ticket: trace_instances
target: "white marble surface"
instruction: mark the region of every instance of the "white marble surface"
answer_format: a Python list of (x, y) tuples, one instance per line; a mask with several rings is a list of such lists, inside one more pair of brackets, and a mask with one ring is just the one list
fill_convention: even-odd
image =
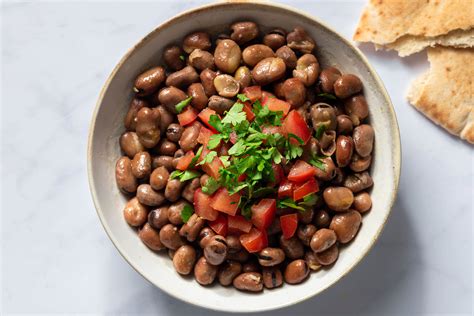
[[(199, 5), (204, 1), (109, 2), (46, 2), (24, 3), (4, 1), (1, 8), (1, 137), (1, 289), (0, 314), (107, 313), (170, 315), (218, 315), (212, 312), (185, 304), (170, 297), (144, 280), (121, 257), (108, 239), (99, 222), (89, 194), (86, 170), (86, 149), (88, 126), (99, 90), (116, 63), (130, 46), (160, 23), (182, 10)], [(410, 81), (427, 68), (425, 52), (401, 60), (393, 53), (375, 52), (369, 44), (361, 47), (384, 81), (395, 106), (401, 131), (403, 156), (402, 176), (398, 200), (385, 230), (376, 245), (364, 261), (345, 278), (320, 296), (293, 307), (264, 315), (319, 315), (332, 314), (355, 315), (473, 315), (473, 147), (449, 135), (434, 125), (406, 103), (404, 95)], [(315, 15), (350, 39), (365, 1), (290, 1), (286, 3)]]

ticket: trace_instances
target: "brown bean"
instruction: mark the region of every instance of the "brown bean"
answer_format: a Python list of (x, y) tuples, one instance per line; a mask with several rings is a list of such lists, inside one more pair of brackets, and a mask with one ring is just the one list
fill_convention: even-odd
[(263, 279), (261, 274), (256, 272), (246, 272), (237, 276), (233, 281), (233, 286), (238, 289), (243, 291), (258, 292), (263, 290)]
[(126, 204), (123, 211), (124, 217), (127, 223), (131, 226), (137, 227), (143, 225), (147, 220), (148, 212), (145, 206), (140, 203), (136, 197), (134, 197), (126, 203)]
[(136, 116), (139, 110), (144, 107), (149, 107), (148, 102), (144, 100), (136, 98), (133, 98), (130, 104), (129, 109), (125, 117), (124, 121), (124, 125), (127, 131), (135, 131), (136, 125)]
[(168, 216), (168, 206), (163, 206), (152, 210), (148, 215), (148, 223), (154, 228), (158, 230), (162, 228), (165, 225), (169, 223)]
[(226, 74), (222, 74), (215, 77), (214, 81), (214, 85), (219, 95), (223, 97), (235, 97), (238, 93), (240, 89), (239, 83), (231, 76)]
[(229, 99), (219, 96), (212, 96), (209, 98), (208, 107), (211, 109), (222, 115), (223, 114), (224, 114), (227, 110), (228, 112), (235, 102), (233, 100)]
[(228, 253), (235, 253), (239, 252), (242, 248), (239, 237), (234, 235), (230, 235), (226, 236), (226, 241), (228, 248)]
[(249, 253), (244, 249), (241, 250), (241, 251), (234, 253), (228, 253), (226, 259), (229, 260), (234, 260), (243, 263), (247, 262), (249, 258)]
[(311, 241), (311, 239), (317, 230), (317, 229), (314, 225), (310, 224), (305, 224), (307, 225), (300, 225), (297, 230), (297, 236), (302, 242), (305, 246), (309, 246)]
[(157, 149), (157, 153), (161, 155), (169, 156), (174, 155), (174, 154), (178, 148), (176, 143), (173, 142), (167, 139), (164, 139), (158, 144)]
[(138, 135), (134, 132), (125, 132), (125, 133), (121, 135), (119, 142), (122, 150), (125, 154), (127, 156), (131, 159), (138, 153), (144, 151), (145, 149), (144, 147), (139, 140), (139, 139)]
[(136, 133), (138, 136), (140, 142), (147, 148), (151, 148), (157, 145), (160, 139), (160, 135), (161, 133), (159, 123), (160, 125), (160, 114), (157, 110), (144, 107), (145, 108), (140, 109), (137, 115)]
[(137, 198), (139, 201), (141, 203), (148, 206), (158, 206), (164, 203), (165, 198), (162, 192), (158, 192), (153, 190), (151, 186), (148, 184), (141, 184), (137, 189)]
[(215, 89), (213, 81), (214, 79), (217, 75), (217, 73), (210, 69), (204, 69), (200, 74), (200, 79), (203, 86), (205, 92), (208, 97), (209, 97), (218, 93)]
[(313, 210), (309, 208), (306, 208), (305, 211), (302, 211), (297, 213), (298, 217), (298, 222), (305, 224), (307, 224), (311, 223), (313, 218), (314, 214)]
[(291, 108), (297, 108), (303, 105), (305, 101), (306, 97), (306, 89), (304, 85), (299, 78), (291, 78), (286, 80), (285, 80), (281, 87), (283, 96), (286, 101), (293, 107)]
[(357, 172), (361, 172), (366, 170), (370, 167), (372, 158), (372, 156), (370, 155), (366, 157), (361, 157), (356, 153), (354, 153), (351, 161), (349, 167), (352, 171)]
[(210, 36), (208, 33), (204, 32), (195, 32), (186, 36), (183, 41), (183, 50), (188, 54), (192, 53), (195, 49), (208, 50), (211, 48), (211, 41)]
[(280, 58), (276, 57), (270, 57), (262, 60), (253, 68), (252, 72), (252, 76), (256, 83), (260, 85), (266, 85), (280, 79), (284, 76), (286, 70), (286, 66), (284, 61)]
[(165, 71), (163, 67), (155, 67), (146, 71), (138, 76), (135, 81), (133, 90), (136, 92), (138, 96), (146, 96), (151, 94), (155, 92), (164, 81), (166, 76)]
[[(169, 125), (166, 130), (166, 136), (168, 140), (176, 143), (177, 142), (178, 142), (181, 136), (183, 131), (183, 127), (180, 125), (176, 123), (173, 123)], [(177, 150), (175, 149), (171, 155)]]
[(321, 153), (326, 156), (332, 156), (336, 150), (336, 132), (333, 130), (329, 131), (324, 131), (319, 141)]
[(373, 149), (374, 135), (374, 131), (371, 125), (363, 124), (358, 126), (354, 129), (353, 136), (354, 144), (356, 152), (362, 157), (366, 157), (370, 155)]
[(357, 211), (362, 214), (370, 210), (372, 203), (370, 195), (366, 192), (362, 192), (355, 195), (354, 199), (353, 208)]
[(248, 67), (244, 66), (240, 66), (236, 71), (234, 75), (234, 79), (238, 82), (241, 89), (242, 89), (251, 85), (252, 81), (252, 77), (251, 72)]
[(277, 265), (284, 261), (285, 257), (285, 253), (282, 249), (278, 248), (277, 248), (268, 247), (263, 249), (258, 253), (257, 258), (258, 256), (258, 261), (262, 267), (263, 266), (268, 267)]
[(183, 57), (182, 59), (182, 55), (184, 58), (184, 53), (182, 49), (178, 46), (170, 46), (166, 48), (165, 48), (163, 52), (163, 59), (166, 65), (173, 70), (179, 70), (185, 67), (185, 62)]
[(282, 29), (278, 28), (271, 31), (264, 36), (263, 40), (263, 44), (270, 47), (271, 49), (275, 50), (286, 44), (286, 32)]
[(205, 248), (205, 247), (214, 235), (215, 237), (215, 233), (211, 228), (207, 227), (204, 227), (200, 232), (198, 237), (199, 241), (199, 244), (201, 248)]
[(322, 169), (318, 168), (315, 169), (315, 176), (320, 180), (327, 181), (333, 178), (335, 174), (335, 165), (331, 157), (327, 157), (322, 159), (321, 160), (323, 164), (323, 168)]
[(301, 241), (295, 236), (292, 237), (288, 239), (285, 239), (282, 234), (280, 237), (280, 241), (279, 241), (281, 249), (285, 252), (286, 257), (290, 258), (291, 259), (297, 259), (303, 257), (304, 253), (304, 247)]
[(171, 224), (178, 225), (184, 224), (181, 215), (182, 211), (186, 205), (190, 206), (188, 205), (190, 204), (183, 200), (181, 200), (169, 206), (168, 213), (168, 218)]
[(313, 137), (311, 137), (307, 143), (307, 144), (303, 146), (303, 152), (302, 159), (306, 161), (308, 161), (315, 156), (317, 156), (319, 153), (319, 144), (318, 140)]
[(287, 283), (292, 284), (296, 284), (300, 283), (306, 279), (308, 277), (309, 273), (309, 269), (305, 261), (305, 260), (300, 259), (292, 261), (288, 264), (284, 272), (284, 278)]
[(259, 272), (260, 270), (260, 266), (257, 262), (252, 259), (250, 260), (252, 261), (248, 261), (243, 264), (242, 268), (242, 272)]
[(200, 110), (204, 109), (207, 105), (208, 101), (208, 98), (205, 92), (203, 85), (200, 83), (194, 83), (189, 86), (187, 91), (188, 95), (192, 97), (191, 101), (191, 105), (195, 108), (199, 110)]
[(197, 262), (194, 268), (194, 275), (197, 282), (202, 285), (209, 285), (213, 283), (216, 277), (218, 269), (218, 267), (210, 264), (207, 261), (205, 257), (201, 257)]
[(352, 121), (349, 116), (345, 115), (338, 115), (337, 118), (337, 133), (340, 134), (347, 134), (352, 133), (353, 129), (353, 125)]
[(360, 92), (362, 89), (362, 83), (360, 79), (356, 75), (350, 74), (344, 74), (334, 82), (334, 89), (335, 95), (339, 98), (344, 99), (350, 96)]
[(333, 264), (338, 258), (339, 252), (338, 248), (337, 243), (324, 251), (319, 253), (315, 253), (317, 261), (323, 266), (327, 266)]
[(293, 77), (300, 79), (303, 84), (307, 87), (312, 86), (316, 81), (318, 77), (319, 73), (319, 65), (318, 61), (314, 55), (310, 54), (306, 54), (302, 56), (297, 60), (296, 68), (293, 71)]
[(165, 247), (161, 242), (159, 235), (159, 232), (152, 227), (149, 223), (145, 223), (145, 224), (140, 230), (139, 228), (138, 235), (139, 237), (146, 246), (153, 250), (158, 251), (164, 249), (165, 249)]
[(221, 266), (220, 267), (218, 273), (218, 280), (221, 285), (226, 286), (230, 285), (236, 276), (240, 274), (242, 270), (242, 266), (241, 263), (234, 261), (228, 261)]
[(218, 265), (222, 263), (225, 259), (227, 255), (227, 251), (228, 249), (225, 237), (218, 235), (214, 235), (209, 241), (204, 248), (204, 255), (209, 263), (213, 265)]
[(317, 271), (322, 267), (322, 266), (317, 259), (317, 254), (312, 251), (308, 251), (305, 253), (305, 257), (304, 259), (310, 270)]
[(214, 56), (210, 53), (206, 51), (199, 49), (195, 49), (189, 56), (189, 62), (191, 66), (200, 71), (206, 69), (206, 68), (213, 69), (214, 69), (215, 65), (214, 64)]
[(180, 180), (176, 179), (171, 179), (173, 180), (168, 180), (168, 181), (165, 188), (165, 197), (168, 201), (173, 202), (177, 201), (180, 197), (181, 193), (181, 191), (184, 185)]
[(281, 47), (275, 52), (275, 56), (281, 58), (284, 62), (287, 68), (289, 69), (293, 69), (296, 67), (297, 61), (297, 57), (293, 50), (287, 46), (285, 45)]
[(173, 257), (173, 264), (177, 272), (182, 275), (188, 275), (193, 269), (194, 265), (196, 261), (196, 250), (192, 246), (188, 245), (183, 245), (177, 249)]
[(188, 220), (181, 228), (179, 234), (186, 239), (191, 242), (195, 241), (197, 237), (205, 223), (205, 221), (196, 214), (194, 213)]
[(187, 98), (187, 94), (183, 91), (175, 87), (171, 86), (172, 87), (167, 87), (160, 90), (158, 94), (158, 99), (159, 103), (163, 105), (169, 112), (176, 114), (177, 112), (175, 105)]
[(336, 233), (333, 230), (329, 229), (323, 228), (321, 229), (320, 229), (312, 236), (310, 244), (311, 249), (316, 253), (319, 253), (324, 251), (332, 246), (332, 245), (336, 243), (337, 239)]
[(169, 171), (163, 166), (162, 166), (153, 170), (153, 171), (150, 176), (150, 184), (153, 189), (158, 190), (162, 190), (166, 185), (168, 181), (169, 177)]
[(288, 34), (286, 39), (287, 39), (288, 46), (293, 49), (299, 51), (304, 54), (308, 53), (312, 53), (312, 52), (315, 47), (315, 43), (313, 39), (309, 36), (303, 28), (299, 27), (295, 27), (293, 31), (289, 33)]
[(185, 186), (182, 193), (182, 197), (191, 203), (193, 203), (194, 199), (194, 194), (196, 190), (197, 189), (201, 186), (200, 183), (200, 179), (198, 178), (194, 178), (196, 179), (193, 179), (185, 185)]
[(339, 79), (342, 74), (341, 73), (337, 68), (333, 67), (329, 67), (322, 70), (319, 77), (320, 81), (320, 85), (322, 92), (327, 93), (334, 93), (334, 83)]
[(248, 66), (253, 67), (259, 62), (264, 59), (270, 57), (274, 57), (274, 53), (272, 49), (269, 47), (265, 45), (260, 44), (257, 44), (246, 47), (243, 51), (242, 54), (242, 58), (243, 60)]
[(135, 177), (138, 178), (144, 178), (149, 176), (151, 172), (151, 157), (149, 153), (147, 152), (138, 152), (134, 157), (131, 163), (132, 172)]
[(174, 256), (176, 252), (176, 250), (168, 249), (168, 250), (167, 252), (170, 259), (173, 260)]
[(186, 151), (186, 152), (194, 149), (197, 145), (198, 144), (197, 139), (199, 135), (201, 124), (195, 121), (192, 125), (188, 126), (184, 129), (183, 133), (179, 141), (179, 144), (182, 150)]
[(258, 27), (256, 23), (252, 22), (244, 21), (246, 22), (238, 22), (231, 25), (232, 32), (230, 36), (232, 40), (233, 40), (240, 45), (248, 42), (254, 39), (258, 36), (259, 31)]
[(344, 105), (345, 112), (349, 115), (354, 125), (357, 126), (366, 118), (367, 118), (369, 113), (368, 109), (368, 105), (365, 97), (361, 94), (357, 94), (345, 100)]
[(363, 171), (365, 172), (359, 173), (351, 174), (347, 176), (343, 183), (344, 186), (348, 188), (354, 193), (356, 193), (366, 189), (372, 186), (373, 184), (373, 180), (367, 171)]
[(241, 56), (241, 50), (239, 46), (232, 40), (227, 39), (219, 42), (214, 52), (214, 58), (215, 64), (220, 71), (230, 74), (234, 73), (240, 64)]
[(353, 210), (349, 210), (348, 212), (337, 214), (333, 217), (330, 225), (330, 229), (334, 230), (337, 236), (337, 240), (342, 243), (347, 243), (353, 239), (357, 233), (359, 229), (361, 224), (362, 218), (359, 212)]
[(336, 114), (334, 107), (326, 103), (318, 103), (311, 106), (310, 111), (311, 118), (313, 127), (316, 131), (323, 126), (325, 130), (330, 131), (335, 129), (337, 125)]
[(337, 167), (334, 172), (335, 174), (331, 181), (331, 184), (335, 186), (341, 186), (346, 176), (344, 169), (342, 168)]
[(191, 66), (187, 66), (182, 69), (178, 71), (172, 73), (168, 76), (166, 80), (166, 84), (169, 88), (171, 86), (175, 87), (180, 88), (186, 87), (195, 82), (199, 81), (199, 76), (195, 69)]
[(338, 166), (341, 167), (346, 167), (350, 162), (352, 157), (354, 144), (352, 138), (348, 136), (341, 135), (337, 137), (336, 144), (336, 161)]
[(329, 226), (331, 219), (327, 211), (321, 209), (315, 212), (314, 220), (313, 221), (316, 227), (319, 228), (324, 228), (329, 227)]
[(175, 250), (185, 244), (185, 243), (179, 234), (177, 227), (171, 224), (166, 224), (166, 225), (162, 227), (159, 234), (161, 242), (169, 249)]
[(161, 134), (165, 134), (167, 128), (174, 120), (174, 115), (167, 110), (164, 106), (160, 105), (154, 109), (160, 113), (160, 130)]
[(275, 288), (281, 286), (283, 283), (283, 277), (281, 272), (279, 268), (275, 267), (265, 267), (267, 268), (263, 268), (262, 272), (263, 282), (264, 286), (269, 289)]
[(115, 176), (117, 185), (122, 192), (128, 193), (132, 193), (136, 191), (137, 187), (137, 180), (133, 173), (132, 169), (132, 165), (130, 160), (127, 156), (123, 156), (117, 160), (115, 171)]
[(204, 174), (199, 178), (201, 187), (206, 186), (207, 182), (210, 177), (206, 174)]
[(323, 195), (324, 200), (327, 205), (331, 210), (338, 211), (344, 211), (348, 209), (352, 205), (354, 198), (352, 191), (345, 187), (329, 187), (324, 190)]
[(173, 163), (173, 157), (167, 156), (154, 156), (152, 160), (152, 168), (155, 169), (159, 167), (165, 167), (168, 171), (172, 171), (174, 170)]

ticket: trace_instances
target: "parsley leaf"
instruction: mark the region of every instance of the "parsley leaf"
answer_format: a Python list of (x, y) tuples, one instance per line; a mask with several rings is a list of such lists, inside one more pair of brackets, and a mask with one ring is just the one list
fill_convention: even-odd
[(188, 204), (186, 204), (183, 208), (181, 212), (181, 217), (184, 223), (187, 223), (190, 218), (194, 212), (194, 209)]
[(226, 114), (226, 116), (220, 121), (224, 124), (231, 124), (235, 126), (236, 125), (246, 120), (246, 116), (245, 112), (241, 111), (243, 110), (243, 104), (236, 102)]
[(314, 206), (317, 202), (319, 198), (317, 194), (312, 193), (305, 196), (304, 195), (303, 201), (299, 203), (299, 205), (310, 206)]
[(192, 159), (189, 165), (188, 169), (193, 168), (196, 164), (201, 155), (203, 148), (203, 146), (201, 146), (198, 150), (195, 155)]
[(217, 152), (215, 151), (210, 151), (198, 164), (198, 165), (202, 165), (208, 163), (208, 164), (212, 162), (213, 161), (216, 156), (217, 158)]
[(183, 61), (185, 61), (185, 56), (184, 55), (180, 55), (179, 58), (180, 59)]
[(250, 99), (244, 94), (237, 94), (237, 98), (241, 101), (243, 102), (250, 101)]
[(224, 132), (224, 126), (221, 120), (218, 115), (212, 114), (209, 119), (209, 124), (214, 127), (217, 131), (221, 133)]
[(326, 169), (326, 165), (322, 159), (326, 157), (322, 157), (315, 155), (310, 159), (309, 163), (314, 166), (323, 171), (327, 170)]
[(191, 102), (192, 98), (192, 96), (189, 97), (183, 100), (177, 104), (175, 106), (177, 113), (181, 113), (184, 108)]
[(207, 145), (207, 148), (212, 150), (219, 146), (220, 143), (222, 139), (222, 134), (212, 134), (210, 138)]
[(228, 156), (221, 156), (219, 157), (221, 161), (225, 168), (226, 167), (230, 166), (229, 158), (231, 157)]
[(305, 208), (302, 207), (296, 204), (296, 203), (293, 199), (289, 198), (285, 198), (287, 199), (279, 200), (277, 202), (277, 208), (291, 208), (296, 209), (301, 211), (305, 211)]
[(199, 172), (191, 170), (187, 170), (183, 171), (176, 170), (171, 173), (170, 178), (171, 179), (179, 178), (180, 181), (183, 182), (196, 178), (201, 176), (201, 174)]
[(229, 155), (232, 155), (237, 156), (242, 155), (245, 151), (246, 149), (245, 142), (243, 139), (239, 139), (228, 151)]
[(209, 177), (205, 184), (202, 188), (202, 192), (209, 195), (213, 194), (219, 187), (220, 189), (220, 185), (218, 181), (212, 177)]
[(328, 93), (320, 93), (316, 95), (319, 97), (320, 97), (328, 99), (335, 100), (337, 99), (335, 95)]
[(325, 131), (326, 129), (326, 125), (323, 124), (318, 126), (316, 131), (315, 138), (319, 140)]

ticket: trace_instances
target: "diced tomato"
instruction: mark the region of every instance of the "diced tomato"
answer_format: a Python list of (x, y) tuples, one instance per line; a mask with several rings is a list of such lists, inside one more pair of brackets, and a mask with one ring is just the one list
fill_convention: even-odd
[(241, 174), (237, 179), (238, 182), (241, 182), (247, 179), (247, 175), (245, 174)]
[(246, 87), (243, 89), (243, 93), (249, 98), (252, 103), (256, 101), (257, 100), (262, 98), (262, 91), (260, 86), (248, 86), (250, 87)]
[(295, 233), (298, 225), (298, 217), (296, 213), (285, 215), (284, 215), (280, 217), (280, 223), (283, 235), (284, 238), (287, 239), (291, 238)]
[(185, 170), (188, 168), (192, 160), (195, 156), (194, 152), (192, 151), (188, 151), (184, 156), (180, 158), (177, 164), (176, 169), (184, 171)]
[(272, 186), (272, 187), (281, 183), (285, 176), (284, 173), (282, 166), (279, 164), (272, 163), (272, 167), (274, 175), (275, 180), (269, 184)]
[(198, 116), (204, 124), (206, 124), (212, 131), (217, 132), (215, 129), (209, 122), (211, 115), (216, 115), (216, 113), (215, 111), (207, 107), (201, 111), (198, 115)]
[(319, 191), (319, 187), (318, 183), (315, 179), (314, 177), (312, 178), (300, 185), (297, 185), (294, 190), (293, 195), (293, 200), (297, 201), (298, 200), (302, 199), (309, 194), (318, 192)]
[(202, 126), (197, 140), (200, 144), (207, 145), (211, 136), (215, 133), (209, 129), (203, 126)]
[(279, 126), (264, 126), (262, 129), (262, 133), (267, 134), (275, 134), (277, 133), (282, 134), (281, 127)]
[(208, 195), (202, 192), (201, 188), (195, 189), (193, 203), (194, 204), (195, 212), (197, 215), (207, 220), (211, 221), (216, 220), (219, 214), (219, 213), (210, 206), (211, 200), (211, 196)]
[(313, 177), (316, 173), (316, 169), (312, 166), (306, 162), (302, 160), (298, 160), (293, 166), (290, 170), (289, 174), (288, 175), (288, 180), (295, 182), (303, 182)]
[(261, 199), (258, 204), (254, 204), (251, 208), (252, 214), (251, 220), (254, 225), (259, 229), (264, 230), (269, 227), (273, 220), (275, 215), (276, 209), (276, 199)]
[(195, 108), (191, 106), (187, 106), (181, 113), (177, 115), (179, 123), (181, 126), (185, 126), (195, 121), (198, 116), (198, 112)]
[(219, 214), (218, 217), (213, 221), (207, 223), (216, 234), (226, 237), (228, 230), (228, 220), (227, 216), (223, 214)]
[(290, 181), (286, 179), (284, 179), (280, 184), (278, 191), (278, 197), (280, 198), (289, 197), (293, 197), (293, 183)]
[(219, 175), (219, 170), (222, 166), (223, 167), (221, 160), (217, 157), (215, 157), (212, 161), (211, 163), (206, 163), (201, 166), (202, 170), (208, 175), (214, 178), (215, 179), (219, 179), (220, 173)]
[(247, 120), (251, 122), (255, 118), (255, 114), (253, 113), (252, 108), (248, 103), (249, 102), (245, 102), (244, 105), (243, 110), (246, 114), (246, 116)]
[(275, 95), (272, 93), (266, 91), (262, 91), (262, 97), (261, 101), (263, 105), (264, 104), (268, 98), (275, 98)]
[(266, 232), (263, 230), (259, 230), (255, 228), (252, 228), (248, 234), (244, 234), (240, 236), (240, 241), (242, 245), (249, 253), (253, 253), (258, 252), (268, 246), (268, 240)]
[(238, 138), (238, 137), (235, 131), (232, 131), (229, 136), (229, 139), (232, 144), (235, 144), (237, 142)]
[(266, 106), (272, 111), (281, 111), (283, 112), (283, 116), (285, 116), (289, 113), (291, 106), (288, 102), (279, 99), (275, 97), (271, 98), (267, 98), (262, 105)]
[[(305, 145), (307, 143), (311, 136), (310, 130), (304, 118), (300, 114), (298, 111), (292, 110), (284, 120), (282, 124), (282, 128), (286, 135), (290, 134), (290, 133), (295, 135), (302, 139)], [(298, 141), (292, 137), (291, 142), (298, 145)]]
[(211, 207), (218, 211), (234, 216), (236, 214), (240, 200), (240, 195), (241, 194), (237, 193), (230, 195), (226, 188), (220, 188), (214, 195), (211, 202)]
[(243, 232), (245, 233), (249, 233), (252, 227), (252, 223), (251, 222), (246, 220), (242, 215), (237, 215), (235, 216), (228, 216), (228, 231), (231, 233), (239, 233)]
[(230, 145), (227, 143), (223, 143), (222, 145), (221, 143), (218, 153), (219, 156), (228, 156), (228, 150), (230, 149)]

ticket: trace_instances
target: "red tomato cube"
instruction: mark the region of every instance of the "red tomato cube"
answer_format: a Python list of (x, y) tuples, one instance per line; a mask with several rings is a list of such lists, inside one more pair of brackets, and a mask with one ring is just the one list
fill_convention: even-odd
[(216, 220), (219, 214), (219, 213), (210, 206), (211, 200), (211, 196), (208, 195), (202, 192), (201, 188), (198, 188), (194, 193), (194, 197), (193, 201), (195, 212), (197, 215), (207, 220), (211, 221)]
[(293, 197), (293, 183), (290, 181), (286, 179), (284, 179), (280, 184), (278, 191), (278, 198)]
[(195, 156), (194, 152), (192, 151), (188, 151), (185, 155), (180, 158), (179, 159), (177, 164), (176, 169), (184, 171), (184, 170), (188, 169), (189, 166), (192, 160)]
[(249, 253), (253, 253), (261, 251), (263, 249), (268, 246), (268, 240), (266, 232), (255, 228), (252, 228), (248, 234), (244, 234), (240, 236), (240, 241), (242, 245)]
[(281, 183), (281, 181), (283, 181), (285, 177), (283, 169), (281, 165), (279, 164), (272, 163), (272, 167), (274, 175), (275, 180), (268, 185), (272, 186), (272, 187)]
[(203, 126), (202, 126), (199, 133), (197, 141), (201, 144), (203, 145), (207, 145), (211, 136), (215, 133), (209, 129)]
[(219, 214), (217, 218), (214, 221), (208, 222), (209, 227), (217, 234), (225, 237), (227, 235), (228, 229), (228, 219), (226, 215), (220, 214)]
[[(292, 110), (284, 120), (282, 124), (283, 131), (286, 135), (293, 134), (301, 138), (305, 145), (311, 137), (311, 133), (310, 129), (306, 123), (305, 119), (304, 119), (298, 111)], [(292, 138), (291, 142), (295, 144), (299, 144), (296, 139)]]
[(289, 112), (291, 108), (291, 105), (287, 102), (279, 99), (275, 97), (271, 98), (267, 98), (262, 105), (266, 106), (272, 111), (282, 111), (283, 113), (283, 117), (285, 117)]
[(251, 208), (252, 214), (251, 220), (254, 225), (259, 229), (264, 230), (269, 227), (273, 220), (275, 215), (276, 209), (276, 199), (262, 199), (258, 204), (254, 204)]
[(240, 233), (244, 232), (245, 233), (249, 233), (252, 227), (252, 223), (251, 222), (246, 220), (242, 215), (237, 215), (235, 216), (228, 216), (228, 231), (232, 233)]
[(207, 107), (201, 111), (198, 115), (198, 116), (204, 124), (208, 126), (212, 131), (217, 132), (213, 126), (209, 123), (210, 118), (212, 115), (216, 115), (216, 113), (215, 111)]
[(257, 100), (262, 98), (262, 91), (260, 86), (248, 86), (250, 87), (246, 87), (242, 90), (245, 95), (249, 98), (252, 103), (256, 101)]
[(177, 115), (179, 123), (181, 126), (185, 126), (195, 121), (198, 116), (198, 111), (194, 108), (191, 106), (187, 106), (181, 113)]
[[(208, 175), (212, 177), (217, 180), (220, 176), (219, 171), (221, 167), (223, 167), (221, 160), (217, 157), (215, 157), (210, 163), (206, 163), (201, 166), (202, 170)], [(203, 148), (203, 152), (201, 155), (202, 158), (204, 158), (204, 150)]]
[(287, 239), (291, 238), (295, 233), (298, 225), (298, 217), (296, 213), (285, 215), (284, 215), (280, 217), (280, 223), (283, 235), (284, 238)]
[(318, 183), (315, 179), (314, 177), (312, 178), (302, 184), (296, 186), (293, 193), (293, 201), (297, 201), (304, 198), (306, 196), (310, 194), (315, 193), (319, 191), (319, 187)]
[(255, 114), (253, 112), (252, 107), (247, 103), (249, 102), (245, 102), (244, 105), (243, 110), (246, 114), (246, 116), (247, 120), (251, 122), (255, 118)]
[(315, 176), (316, 172), (316, 171), (315, 167), (302, 160), (298, 160), (293, 166), (290, 170), (290, 171), (288, 175), (288, 180), (295, 182), (303, 182)]
[(240, 195), (241, 194), (237, 193), (230, 195), (226, 188), (220, 188), (214, 195), (211, 202), (211, 207), (218, 211), (228, 214), (232, 216), (235, 216), (237, 212), (240, 200)]

